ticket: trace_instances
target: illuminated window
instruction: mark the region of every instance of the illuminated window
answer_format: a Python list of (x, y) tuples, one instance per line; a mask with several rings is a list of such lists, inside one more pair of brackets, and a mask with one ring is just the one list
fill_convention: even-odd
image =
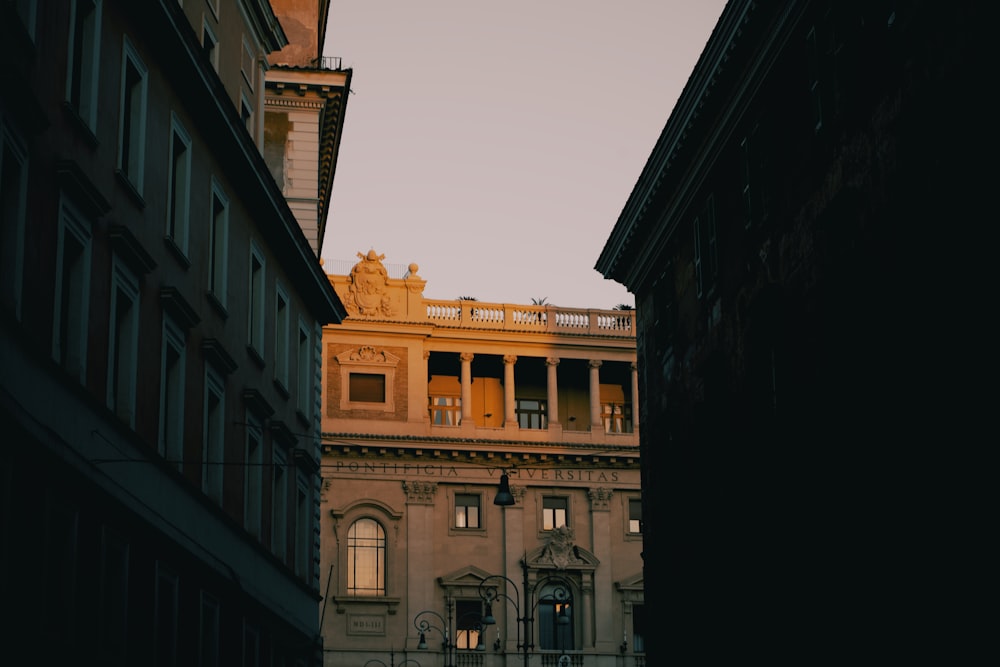
[(602, 404), (602, 419), (605, 433), (632, 433), (632, 409), (631, 404), (611, 403)]
[(476, 494), (455, 494), (455, 528), (480, 528), (480, 496)]
[(464, 650), (475, 650), (482, 639), (481, 626), (482, 612), (482, 600), (456, 600), (455, 607), (456, 629), (456, 648)]
[(354, 522), (349, 529), (347, 551), (347, 591), (349, 595), (360, 596), (386, 596), (385, 556), (386, 542), (384, 530), (378, 522), (369, 518), (363, 518)]
[(568, 502), (565, 497), (543, 497), (542, 510), (542, 518), (543, 530), (549, 531), (567, 524), (567, 514)]
[(457, 426), (461, 424), (461, 398), (456, 396), (430, 396), (430, 405), (431, 423), (435, 425), (444, 426)]
[(641, 499), (629, 499), (628, 504), (629, 517), (628, 522), (628, 532), (637, 534), (642, 532), (641, 505)]

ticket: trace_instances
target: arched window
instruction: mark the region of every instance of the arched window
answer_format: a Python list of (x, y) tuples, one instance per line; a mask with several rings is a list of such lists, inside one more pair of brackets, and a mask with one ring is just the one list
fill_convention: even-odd
[(347, 594), (354, 596), (386, 596), (385, 584), (386, 580), (385, 569), (386, 542), (384, 528), (376, 521), (369, 518), (363, 518), (354, 522), (349, 528), (347, 546)]

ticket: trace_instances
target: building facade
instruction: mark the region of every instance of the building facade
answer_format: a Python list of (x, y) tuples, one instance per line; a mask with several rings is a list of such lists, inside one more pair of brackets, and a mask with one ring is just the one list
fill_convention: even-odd
[[(424, 667), (521, 665), (527, 652), (533, 665), (643, 665), (642, 543), (638, 456), (639, 421), (633, 311), (606, 311), (427, 299), (417, 265), (386, 264), (373, 249), (345, 272), (328, 276), (349, 315), (341, 324), (323, 329), (322, 590), (321, 618), (327, 666), (411, 660)], [(509, 505), (494, 504), (501, 488)]]
[(596, 268), (636, 294), (643, 428), (640, 438), (645, 529), (645, 594), (663, 602), (664, 630), (646, 645), (651, 664), (688, 661), (727, 662), (735, 657), (794, 663), (915, 652), (925, 661), (932, 645), (953, 661), (954, 645), (941, 647), (927, 574), (938, 571), (922, 547), (941, 515), (932, 490), (940, 472), (913, 468), (922, 458), (916, 442), (951, 443), (953, 393), (961, 386), (947, 370), (968, 346), (952, 339), (961, 272), (950, 267), (958, 237), (946, 229), (988, 209), (986, 180), (975, 159), (986, 126), (987, 20), (973, 3), (787, 1), (771, 3), (734, 0), (727, 5), (604, 247)]
[(322, 327), (347, 315), (285, 195), (265, 161), (264, 103), (269, 56), (290, 43), (270, 3), (243, 0), (163, 1), (70, 0), (63, 2), (4, 2), (0, 8), (0, 42), (5, 60), (0, 106), (0, 410), (6, 426), (0, 443), (0, 631), (7, 652), (42, 664), (171, 665), (313, 665), (322, 653), (316, 608), (319, 595), (320, 383)]

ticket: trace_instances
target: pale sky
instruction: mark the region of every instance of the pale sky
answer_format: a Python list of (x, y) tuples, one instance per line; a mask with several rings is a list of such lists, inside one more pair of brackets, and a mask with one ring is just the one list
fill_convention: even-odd
[(326, 271), (335, 272), (373, 248), (387, 265), (418, 264), (426, 299), (452, 299), (468, 295), (482, 302), (530, 304), (535, 297), (555, 306), (610, 309), (619, 304), (635, 305), (634, 297), (622, 284), (605, 279), (594, 267), (624, 205), (726, 3), (719, 0), (332, 0), (324, 55), (340, 57), (353, 74), (323, 251)]

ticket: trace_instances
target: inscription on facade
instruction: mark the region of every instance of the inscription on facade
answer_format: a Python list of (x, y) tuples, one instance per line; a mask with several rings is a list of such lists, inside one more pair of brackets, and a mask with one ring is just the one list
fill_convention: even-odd
[(381, 615), (369, 614), (348, 614), (348, 635), (379, 635), (381, 636), (385, 634), (385, 617)]
[[(400, 475), (415, 476), (459, 477), (459, 469), (453, 465), (405, 463), (364, 462), (339, 460), (322, 465), (327, 472), (335, 473)], [(619, 478), (619, 471), (611, 471), (565, 468), (544, 469), (522, 468), (508, 470), (511, 479), (557, 481), (617, 482)], [(484, 468), (490, 478), (499, 478), (502, 468)], [(464, 470), (463, 475), (468, 477), (468, 471)]]

